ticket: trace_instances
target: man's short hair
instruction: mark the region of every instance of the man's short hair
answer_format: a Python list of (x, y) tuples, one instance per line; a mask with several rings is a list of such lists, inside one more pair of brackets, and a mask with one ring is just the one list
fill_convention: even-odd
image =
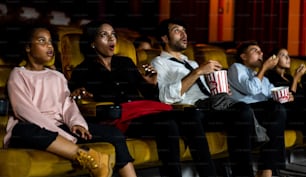
[(254, 45), (258, 45), (259, 47), (259, 43), (258, 42), (254, 40), (249, 40), (251, 41), (243, 41), (238, 44), (237, 49), (236, 58), (237, 62), (242, 63), (242, 59), (241, 59), (240, 55), (246, 51), (248, 47)]
[(157, 30), (157, 34), (156, 38), (157, 38), (161, 46), (162, 45), (164, 48), (164, 44), (161, 39), (162, 36), (167, 35), (168, 37), (169, 33), (169, 25), (172, 24), (176, 24), (182, 26), (183, 26), (186, 30), (187, 26), (182, 20), (174, 18), (170, 18), (166, 19), (160, 22), (160, 23)]

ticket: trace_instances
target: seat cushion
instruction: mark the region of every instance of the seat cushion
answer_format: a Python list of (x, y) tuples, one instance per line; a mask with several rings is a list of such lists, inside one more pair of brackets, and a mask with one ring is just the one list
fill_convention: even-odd
[[(80, 174), (84, 174), (89, 173), (85, 170), (80, 168), (73, 168), (73, 163), (69, 160), (45, 151), (34, 150), (30, 149), (16, 149), (11, 148), (7, 149), (0, 149), (0, 176), (9, 177), (19, 177), (49, 176), (68, 176)], [(111, 154), (111, 158), (115, 158), (115, 153), (114, 149), (112, 145), (108, 143), (94, 143), (86, 145), (98, 151)]]
[[(10, 177), (23, 176), (21, 177), (48, 176), (67, 176), (84, 174), (88, 173), (85, 170), (73, 168), (73, 162), (48, 152), (29, 149), (15, 149), (12, 148), (8, 149), (0, 149), (0, 176)], [(132, 156), (135, 160), (134, 162), (135, 168), (155, 167), (161, 164), (159, 160), (155, 141), (151, 139), (127, 139), (127, 145)], [(206, 135), (212, 158), (224, 157), (227, 152), (227, 147), (226, 134), (221, 132), (207, 132)], [(294, 146), (302, 142), (300, 133), (294, 130), (286, 130), (285, 135), (285, 140), (286, 148), (294, 147)], [(86, 145), (100, 152), (112, 154), (110, 158), (115, 158), (115, 149), (110, 143), (92, 143)], [(180, 141), (181, 157), (182, 161), (191, 160), (189, 148), (185, 146), (183, 140)]]
[[(212, 158), (217, 158), (223, 155), (227, 152), (227, 138), (225, 133), (221, 132), (207, 132), (206, 135), (207, 140), (210, 151)], [(181, 154), (182, 161), (183, 160), (191, 160), (191, 156), (189, 148), (187, 147)], [(182, 150), (185, 147), (181, 147)]]
[(285, 146), (287, 149), (290, 148), (300, 145), (304, 144), (303, 143), (303, 135), (301, 131), (295, 130), (286, 130), (285, 133)]

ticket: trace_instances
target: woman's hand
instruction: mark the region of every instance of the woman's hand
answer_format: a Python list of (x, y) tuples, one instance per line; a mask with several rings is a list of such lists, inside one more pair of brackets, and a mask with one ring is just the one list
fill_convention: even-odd
[(72, 125), (71, 132), (77, 136), (82, 138), (86, 140), (90, 140), (92, 137), (91, 133), (83, 127), (79, 125), (74, 125), (73, 127)]
[(144, 64), (140, 70), (140, 72), (145, 80), (150, 84), (156, 85), (157, 83), (157, 72), (153, 66), (148, 64)]
[(293, 102), (294, 101), (294, 97), (292, 93), (293, 92), (289, 92), (289, 102)]
[(300, 80), (302, 76), (303, 76), (306, 71), (306, 68), (304, 64), (301, 64), (296, 70), (295, 75), (294, 73), (294, 78), (297, 78), (295, 79)]
[(70, 97), (75, 100), (78, 99), (83, 99), (81, 98), (85, 99), (92, 98), (93, 96), (93, 94), (87, 91), (86, 90), (86, 89), (82, 87), (82, 88), (75, 89), (72, 93), (71, 91)]

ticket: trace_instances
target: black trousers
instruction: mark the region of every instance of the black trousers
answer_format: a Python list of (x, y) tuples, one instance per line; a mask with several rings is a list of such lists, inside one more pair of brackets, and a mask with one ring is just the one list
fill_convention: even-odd
[(254, 137), (254, 132), (253, 110), (260, 124), (266, 128), (270, 141), (262, 146), (259, 164), (259, 169), (271, 169), (273, 170), (284, 166), (284, 133), (286, 113), (282, 106), (282, 105), (272, 102), (266, 102), (251, 104), (250, 105), (240, 102), (238, 102), (228, 109), (220, 111), (209, 108), (199, 108), (203, 113), (203, 123), (206, 131), (226, 131), (227, 135), (228, 147), (229, 154), (233, 177), (250, 177), (255, 175), (252, 166), (253, 160), (251, 152), (253, 147)]
[(261, 149), (261, 155), (259, 161), (259, 169), (280, 169), (285, 167), (285, 159), (286, 151), (285, 153), (284, 132), (286, 127), (287, 113), (285, 106), (279, 103), (269, 100), (269, 101), (250, 104), (254, 111), (256, 117), (259, 123), (267, 129), (267, 134), (271, 140), (263, 145)]
[[(36, 125), (29, 123), (21, 122), (14, 126), (12, 133), (12, 136), (10, 140), (9, 147), (18, 148), (31, 148), (35, 149), (44, 150), (55, 140), (59, 133), (47, 130)], [(74, 136), (78, 139), (77, 143), (80, 144), (86, 143), (103, 142), (108, 142), (114, 145), (116, 154), (116, 163), (115, 168), (121, 168), (127, 164), (128, 162), (132, 162), (134, 160), (131, 156), (128, 150), (126, 143), (125, 136), (116, 128), (112, 126), (105, 125), (101, 125), (88, 123), (89, 130), (93, 136), (91, 140), (85, 140), (78, 137), (72, 134)], [(69, 128), (62, 124), (61, 128), (67, 132), (71, 134)]]
[(127, 137), (146, 138), (152, 138), (156, 139), (159, 157), (163, 164), (161, 168), (160, 167), (161, 176), (174, 177), (181, 177), (180, 152), (179, 139), (183, 138), (189, 147), (193, 159), (193, 163), (201, 177), (211, 177), (216, 176), (216, 172), (215, 167), (211, 159), (207, 141), (206, 139), (204, 130), (200, 119), (199, 112), (190, 110), (191, 111), (169, 111), (142, 117), (133, 120), (126, 132)]
[(285, 107), (287, 111), (287, 116), (286, 127), (287, 129), (300, 130), (303, 134), (305, 137), (306, 133), (306, 120), (303, 115), (305, 115), (306, 113), (306, 98), (304, 97), (295, 97), (294, 101), (292, 102), (288, 102), (283, 104)]

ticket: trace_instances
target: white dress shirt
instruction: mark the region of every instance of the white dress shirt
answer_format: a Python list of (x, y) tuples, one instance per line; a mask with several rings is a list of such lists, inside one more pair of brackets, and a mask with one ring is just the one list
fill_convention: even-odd
[[(181, 63), (170, 60), (173, 56), (168, 53), (169, 52), (162, 51), (160, 55), (152, 60), (152, 65), (157, 71), (158, 75), (159, 97), (160, 101), (170, 104), (178, 103), (183, 104), (194, 104), (197, 100), (202, 99), (208, 98), (208, 96), (203, 94), (198, 86), (195, 82), (188, 90), (188, 91), (181, 95), (182, 83), (182, 79), (187, 76), (191, 72)], [(193, 68), (197, 68), (198, 64), (192, 60), (188, 60), (187, 56), (181, 54), (181, 57), (184, 61), (189, 63)], [(203, 76), (199, 76), (207, 90), (209, 90), (207, 85)]]

